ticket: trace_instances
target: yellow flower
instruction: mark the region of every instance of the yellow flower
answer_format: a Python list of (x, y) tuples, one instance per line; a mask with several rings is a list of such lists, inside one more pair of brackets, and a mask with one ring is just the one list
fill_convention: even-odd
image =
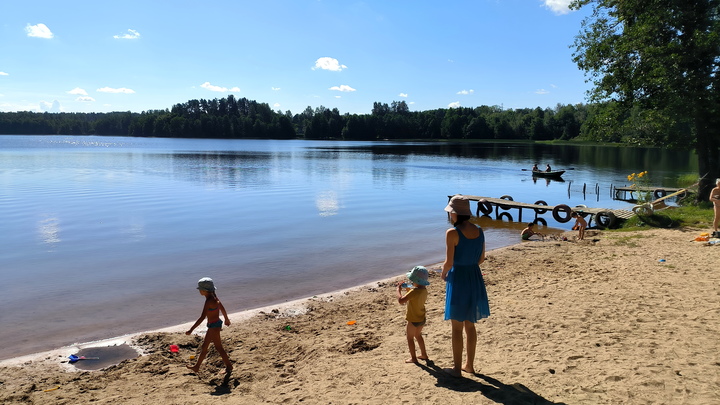
[(642, 178), (646, 173), (647, 172), (641, 172), (638, 174), (638, 178)]

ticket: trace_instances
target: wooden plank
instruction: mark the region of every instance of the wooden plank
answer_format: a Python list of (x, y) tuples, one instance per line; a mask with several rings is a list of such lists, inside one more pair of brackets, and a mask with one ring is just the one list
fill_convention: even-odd
[[(547, 205), (539, 205), (520, 202), (497, 198), (471, 195), (464, 195), (469, 201), (477, 201), (484, 200), (490, 203), (494, 206), (500, 206), (500, 208), (507, 207), (505, 210), (514, 209), (539, 209), (551, 211), (557, 206)], [(617, 218), (624, 219), (629, 219), (635, 215), (632, 211), (628, 210), (618, 209), (579, 207), (569, 207), (576, 211), (591, 214), (593, 216), (601, 212), (606, 211), (612, 212)], [(448, 196), (449, 199), (454, 196)]]

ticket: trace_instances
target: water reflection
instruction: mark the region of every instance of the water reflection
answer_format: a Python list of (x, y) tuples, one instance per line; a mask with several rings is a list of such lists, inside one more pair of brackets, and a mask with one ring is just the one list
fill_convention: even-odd
[(551, 182), (565, 183), (564, 182), (566, 181), (560, 177), (554, 178), (544, 177), (540, 177), (533, 175), (532, 178), (533, 183), (536, 184), (538, 183), (538, 179), (545, 183), (546, 186), (549, 186)]
[(326, 191), (328, 192), (323, 192), (318, 195), (315, 202), (317, 208), (320, 216), (323, 217), (332, 216), (337, 214), (339, 210), (339, 204), (337, 194), (333, 191)]
[(56, 244), (61, 242), (60, 233), (60, 220), (55, 217), (50, 217), (41, 220), (38, 224), (38, 232), (41, 239), (43, 243), (53, 246)]

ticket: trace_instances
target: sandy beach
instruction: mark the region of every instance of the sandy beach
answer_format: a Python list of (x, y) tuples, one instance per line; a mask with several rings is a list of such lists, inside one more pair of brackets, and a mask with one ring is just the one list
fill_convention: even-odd
[[(69, 348), (0, 363), (0, 402), (4, 404), (153, 404), (231, 403), (236, 404), (397, 404), (720, 404), (720, 245), (692, 241), (704, 230), (655, 230), (638, 232), (589, 232), (585, 240), (560, 241), (528, 242), (490, 252), (483, 267), (493, 316), (478, 323), (478, 354), (475, 364), (477, 374), (454, 378), (441, 371), (451, 365), (450, 324), (443, 321), (444, 285), (437, 272), (432, 273), (427, 304), (428, 320), (423, 332), (431, 361), (405, 365), (408, 355), (405, 337), (404, 307), (396, 303), (393, 279), (271, 308), (250, 316), (230, 316), (234, 323), (222, 331), (223, 340), (236, 369), (226, 377), (219, 357), (213, 350), (197, 376), (185, 368), (201, 343), (203, 328), (190, 337), (181, 333), (185, 326), (124, 338), (144, 354), (98, 371), (81, 371), (66, 362)], [(179, 345), (179, 353), (170, 353), (170, 344)], [(398, 269), (398, 281), (408, 269)]]

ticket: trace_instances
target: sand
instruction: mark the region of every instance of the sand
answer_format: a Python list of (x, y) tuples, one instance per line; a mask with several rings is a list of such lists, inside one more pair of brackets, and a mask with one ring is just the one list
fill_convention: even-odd
[[(396, 303), (392, 281), (384, 281), (345, 292), (329, 294), (239, 318), (221, 334), (236, 369), (225, 377), (220, 359), (213, 350), (197, 376), (184, 368), (200, 343), (202, 334), (189, 336), (169, 330), (125, 338), (145, 354), (99, 371), (78, 371), (65, 362), (68, 349), (3, 362), (0, 371), (0, 403), (47, 404), (137, 404), (262, 403), (359, 404), (720, 404), (720, 246), (691, 241), (703, 231), (688, 229), (632, 232), (589, 232), (585, 241), (528, 242), (491, 252), (483, 267), (493, 316), (478, 323), (478, 354), (475, 364), (477, 374), (454, 379), (441, 370), (451, 365), (450, 323), (443, 321), (444, 284), (437, 273), (432, 273), (427, 304), (428, 320), (424, 333), (431, 361), (405, 365), (408, 355), (405, 337), (404, 307)], [(178, 345), (181, 351), (175, 355), (168, 350), (170, 344)]]

